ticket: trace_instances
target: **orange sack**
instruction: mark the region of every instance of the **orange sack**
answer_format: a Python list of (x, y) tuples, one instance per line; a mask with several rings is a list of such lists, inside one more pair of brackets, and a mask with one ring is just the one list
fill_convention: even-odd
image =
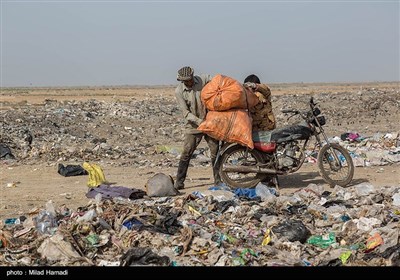
[(212, 78), (211, 81), (204, 86), (201, 92), (201, 100), (205, 105), (208, 110), (215, 111), (223, 111), (231, 109), (248, 109), (254, 107), (259, 101), (258, 97), (249, 89), (245, 87), (235, 79), (219, 74), (218, 74)]
[(222, 140), (222, 141), (238, 143), (244, 146), (246, 146), (252, 149), (254, 148), (254, 144), (252, 138), (252, 120), (247, 111), (242, 109), (233, 109), (235, 110), (223, 111), (209, 111), (206, 116), (206, 119), (201, 123), (197, 129), (218, 140)]

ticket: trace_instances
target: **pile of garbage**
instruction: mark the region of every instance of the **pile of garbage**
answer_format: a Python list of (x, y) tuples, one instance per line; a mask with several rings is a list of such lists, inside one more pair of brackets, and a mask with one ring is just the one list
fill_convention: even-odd
[[(184, 121), (175, 99), (161, 95), (154, 95), (146, 99), (125, 101), (117, 100), (110, 102), (96, 100), (80, 101), (57, 101), (48, 99), (44, 104), (9, 104), (2, 102), (0, 130), (1, 159), (11, 159), (20, 164), (34, 164), (38, 162), (65, 162), (100, 161), (119, 166), (146, 167), (175, 167), (182, 147)], [(371, 88), (366, 88), (357, 92), (307, 93), (292, 95), (275, 95), (272, 89), (272, 104), (278, 128), (295, 121), (279, 110), (288, 108), (307, 109), (309, 99), (312, 95), (328, 121), (324, 128), (329, 137), (339, 137), (338, 133), (356, 132), (371, 140), (376, 133), (386, 134), (400, 131), (399, 122), (393, 121), (400, 119), (400, 105), (398, 88), (382, 90)], [(191, 163), (195, 166), (203, 165), (209, 162), (209, 152), (207, 148), (197, 150)], [(399, 147), (398, 142), (394, 147)]]
[(64, 205), (57, 207), (50, 201), (41, 209), (36, 208), (22, 216), (3, 220), (0, 232), (0, 265), (6, 266), (196, 266), (400, 266), (399, 222), (400, 218), (400, 187), (388, 186), (378, 189), (367, 182), (347, 188), (337, 186), (330, 191), (325, 191), (323, 186), (312, 184), (290, 195), (282, 195), (261, 184), (251, 190), (238, 190), (234, 192), (223, 186), (184, 195), (154, 198), (146, 196), (138, 199), (128, 199), (120, 197), (105, 199), (99, 194), (86, 205), (73, 210)]
[[(381, 166), (393, 164), (398, 164), (400, 161), (400, 132), (384, 133), (376, 133), (371, 136), (366, 137), (354, 132), (346, 132), (341, 135), (330, 138), (330, 143), (338, 143), (349, 151), (355, 166), (359, 167), (372, 166)], [(311, 148), (305, 152), (307, 155), (306, 162), (312, 163), (316, 163), (318, 154)]]
[[(162, 162), (157, 155), (165, 155), (156, 147), (178, 142), (183, 133), (181, 115), (174, 101), (161, 97), (155, 97), (151, 100), (122, 102), (117, 101), (108, 103), (103, 101), (91, 100), (83, 102), (73, 101), (56, 102), (48, 99), (45, 104), (36, 106), (21, 106), (16, 109), (4, 110), (0, 113), (2, 117), (0, 143), (9, 147), (18, 162), (23, 163), (34, 163), (40, 161), (52, 162), (57, 161), (107, 160), (111, 162), (119, 161), (119, 164), (128, 164), (132, 166), (149, 166), (157, 162), (168, 167), (170, 160), (164, 156)], [(155, 160), (150, 162), (148, 156), (152, 156)]]
[(346, 143), (344, 146), (349, 150), (354, 162), (355, 166), (376, 166), (387, 165), (400, 162), (400, 132), (393, 132), (391, 133), (376, 133), (371, 137), (367, 138), (361, 136), (352, 141)]

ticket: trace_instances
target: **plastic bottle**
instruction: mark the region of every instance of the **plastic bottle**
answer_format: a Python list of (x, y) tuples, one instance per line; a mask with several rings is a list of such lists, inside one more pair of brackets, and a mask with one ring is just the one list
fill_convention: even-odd
[(276, 198), (275, 193), (276, 195), (276, 193), (275, 189), (269, 187), (260, 182), (257, 185), (255, 188), (256, 195), (260, 197), (262, 201), (264, 201), (273, 202)]
[(371, 193), (375, 192), (375, 188), (372, 184), (363, 182), (364, 183), (357, 184), (359, 185), (354, 186), (356, 194), (359, 196), (363, 196), (368, 195)]
[(54, 216), (56, 215), (55, 206), (54, 208), (53, 202), (54, 201), (50, 200), (46, 202), (45, 206), (46, 208), (46, 212)]
[(5, 219), (4, 224), (8, 226), (20, 224), (20, 222), (21, 224), (20, 219), (16, 218), (7, 218), (9, 219)]
[(93, 209), (88, 210), (83, 216), (77, 218), (77, 222), (79, 223), (80, 222), (89, 222), (93, 220), (97, 215), (96, 216), (96, 211)]
[(35, 226), (37, 231), (42, 234), (50, 234), (50, 235), (54, 234), (57, 228), (57, 225), (56, 220), (54, 215), (47, 211), (41, 211), (36, 218), (34, 218), (36, 224)]

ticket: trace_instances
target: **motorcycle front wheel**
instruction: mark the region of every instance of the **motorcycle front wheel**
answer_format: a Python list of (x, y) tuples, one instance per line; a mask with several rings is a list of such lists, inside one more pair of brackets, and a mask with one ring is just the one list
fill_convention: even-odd
[(338, 185), (344, 187), (348, 185), (352, 181), (354, 174), (354, 165), (351, 157), (347, 150), (343, 147), (336, 143), (332, 143), (324, 146), (320, 149), (318, 156), (318, 165), (320, 174), (325, 181), (332, 187)]
[(221, 157), (220, 171), (220, 175), (223, 182), (232, 188), (250, 188), (254, 187), (262, 180), (266, 177), (265, 174), (259, 174), (256, 172), (242, 171), (244, 172), (236, 171), (228, 171), (227, 169), (231, 168), (241, 169), (239, 168), (253, 167), (256, 169), (262, 162), (262, 156), (259, 151), (247, 149), (246, 147), (239, 145), (235, 145), (230, 147), (225, 151), (223, 153)]

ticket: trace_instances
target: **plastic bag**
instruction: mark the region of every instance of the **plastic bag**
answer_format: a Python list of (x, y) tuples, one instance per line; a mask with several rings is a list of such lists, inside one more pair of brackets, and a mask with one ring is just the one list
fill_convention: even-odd
[(311, 234), (311, 233), (307, 228), (301, 221), (297, 220), (285, 220), (276, 226), (272, 227), (272, 232), (278, 236), (280, 238), (285, 237), (291, 242), (300, 241), (298, 242), (304, 243)]
[(106, 181), (102, 168), (98, 165), (93, 163), (91, 164), (87, 162), (84, 162), (82, 166), (89, 174), (89, 176), (87, 186), (92, 188), (101, 185), (101, 184), (106, 182)]
[(328, 234), (311, 236), (307, 241), (308, 244), (312, 244), (316, 246), (320, 247), (324, 249), (328, 248), (330, 245), (336, 243), (336, 240), (335, 233), (331, 232)]

